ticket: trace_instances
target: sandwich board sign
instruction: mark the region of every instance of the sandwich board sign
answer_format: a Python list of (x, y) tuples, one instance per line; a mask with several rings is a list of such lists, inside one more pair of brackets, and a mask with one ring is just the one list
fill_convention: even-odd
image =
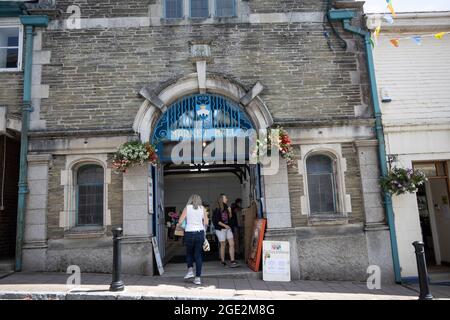
[(290, 266), (290, 243), (286, 241), (263, 241), (263, 281), (282, 281), (287, 282), (291, 281)]
[(152, 241), (154, 252), (156, 262), (158, 270), (160, 275), (163, 275), (164, 271), (163, 265), (161, 257), (158, 246), (157, 239), (156, 237), (151, 237)]

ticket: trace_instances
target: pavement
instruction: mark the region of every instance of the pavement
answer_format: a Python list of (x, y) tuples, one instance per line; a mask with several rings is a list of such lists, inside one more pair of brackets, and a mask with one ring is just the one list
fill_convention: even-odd
[[(125, 291), (116, 293), (108, 291), (111, 280), (111, 274), (81, 274), (81, 284), (77, 286), (66, 285), (69, 275), (62, 273), (26, 273), (22, 272), (7, 275), (0, 279), (0, 300), (89, 300), (150, 300), (159, 299), (182, 300), (302, 300), (416, 300), (418, 296), (417, 286), (384, 285), (378, 290), (369, 290), (365, 283), (340, 281), (302, 281), (280, 282), (266, 282), (261, 279), (218, 277), (204, 278), (201, 286), (196, 286), (179, 278), (172, 277), (124, 275)], [(450, 286), (432, 286), (431, 290), (436, 299), (450, 299)]]

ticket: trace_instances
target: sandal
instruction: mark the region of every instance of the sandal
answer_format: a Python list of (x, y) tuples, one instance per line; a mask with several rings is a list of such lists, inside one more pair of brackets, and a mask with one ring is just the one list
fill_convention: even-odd
[(230, 267), (233, 268), (240, 267), (240, 264), (235, 261), (230, 261)]

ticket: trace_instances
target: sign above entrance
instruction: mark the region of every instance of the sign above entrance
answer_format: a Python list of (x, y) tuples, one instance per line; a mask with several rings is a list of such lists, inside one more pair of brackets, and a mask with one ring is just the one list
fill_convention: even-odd
[(198, 94), (185, 97), (172, 104), (159, 120), (155, 128), (152, 141), (157, 144), (167, 141), (194, 140), (210, 141), (216, 138), (239, 137), (248, 136), (248, 131), (253, 128), (251, 121), (243, 110), (234, 102), (222, 96), (206, 94)]

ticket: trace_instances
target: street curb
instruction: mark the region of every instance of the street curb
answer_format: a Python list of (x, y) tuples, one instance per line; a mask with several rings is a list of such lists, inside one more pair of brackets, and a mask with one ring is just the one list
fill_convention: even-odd
[(123, 293), (107, 293), (71, 292), (37, 292), (35, 293), (14, 291), (16, 292), (0, 292), (0, 300), (136, 300), (179, 300), (183, 301), (214, 300), (218, 301), (229, 300), (255, 300), (255, 298), (247, 298), (240, 296), (214, 297), (208, 296), (186, 296), (164, 295), (141, 294)]

